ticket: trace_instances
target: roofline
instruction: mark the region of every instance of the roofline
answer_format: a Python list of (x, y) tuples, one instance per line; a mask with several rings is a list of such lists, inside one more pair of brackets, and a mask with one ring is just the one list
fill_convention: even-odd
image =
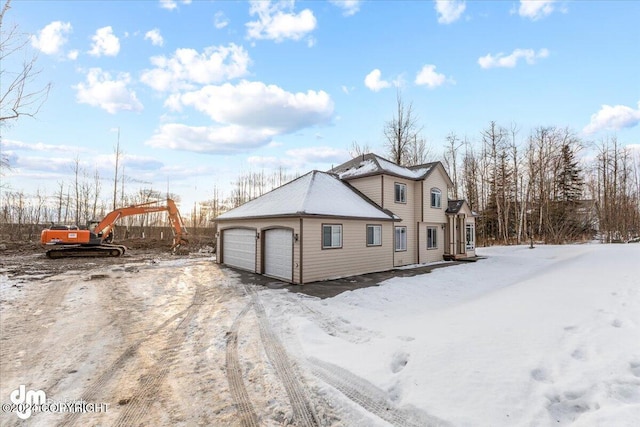
[(258, 216), (247, 216), (232, 218), (214, 218), (213, 221), (216, 222), (237, 221), (263, 219), (274, 219), (281, 218), (285, 219), (300, 218), (336, 218), (350, 220), (367, 220), (397, 222), (402, 219), (389, 217), (390, 218), (369, 217), (365, 216), (361, 217), (357, 217), (341, 215), (319, 214), (295, 213), (293, 214), (282, 214)]
[[(355, 179), (368, 177), (372, 176), (387, 175), (412, 181), (420, 181), (424, 180), (432, 173), (435, 168), (440, 167), (448, 182), (449, 186), (453, 187), (454, 184), (441, 161), (428, 162), (417, 165), (409, 166), (397, 165), (397, 166), (414, 171), (419, 168), (429, 166), (428, 171), (420, 177), (413, 178), (390, 172), (383, 168), (378, 160), (381, 159), (387, 162), (394, 164), (394, 162), (379, 155), (374, 153), (368, 153), (355, 157), (348, 161), (343, 163), (332, 169), (328, 173), (336, 174), (343, 181), (349, 181)], [(340, 173), (333, 172), (336, 168), (360, 158), (364, 161), (366, 156), (371, 156), (372, 161), (376, 163), (378, 170), (354, 176), (340, 177)]]

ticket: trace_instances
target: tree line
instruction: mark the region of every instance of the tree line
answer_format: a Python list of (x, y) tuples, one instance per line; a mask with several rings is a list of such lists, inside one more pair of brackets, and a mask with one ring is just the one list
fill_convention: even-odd
[[(539, 126), (524, 135), (515, 123), (505, 127), (491, 120), (474, 141), (460, 137), (453, 131), (446, 138), (441, 159), (454, 184), (449, 196), (453, 199), (465, 198), (477, 216), (477, 236), (479, 244), (507, 244), (538, 241), (549, 243), (562, 243), (587, 240), (597, 238), (604, 242), (627, 241), (640, 235), (640, 154), (620, 144), (616, 137), (607, 137), (595, 143), (581, 139), (571, 129), (554, 126)], [(430, 152), (434, 148), (418, 142), (424, 140), (411, 104), (406, 105), (398, 93), (397, 112), (384, 126), (385, 146), (388, 157), (397, 164), (409, 166), (424, 163), (426, 159), (437, 160)], [(351, 153), (358, 153), (361, 147), (354, 143)]]

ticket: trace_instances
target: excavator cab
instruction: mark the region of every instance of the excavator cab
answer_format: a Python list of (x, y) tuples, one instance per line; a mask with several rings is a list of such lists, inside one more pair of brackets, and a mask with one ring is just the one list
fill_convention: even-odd
[(93, 234), (91, 235), (95, 234), (97, 238), (99, 238), (101, 242), (106, 243), (111, 243), (113, 242), (114, 236), (113, 229), (110, 229), (108, 234), (106, 238), (102, 239), (102, 232), (96, 232), (96, 229), (101, 222), (100, 220), (90, 220), (87, 224), (87, 229)]

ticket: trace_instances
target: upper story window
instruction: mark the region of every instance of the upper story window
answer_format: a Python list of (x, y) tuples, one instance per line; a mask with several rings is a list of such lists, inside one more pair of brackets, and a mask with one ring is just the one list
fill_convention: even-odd
[(323, 232), (322, 243), (322, 249), (337, 248), (342, 248), (342, 225), (338, 224), (331, 224), (329, 225), (323, 225), (322, 228)]
[(434, 208), (441, 208), (441, 204), (442, 194), (440, 189), (436, 188), (432, 188), (431, 191), (431, 207)]
[(381, 246), (382, 226), (380, 225), (367, 225), (367, 246)]
[(395, 202), (398, 203), (406, 203), (407, 201), (407, 188), (406, 184), (400, 183), (395, 183)]

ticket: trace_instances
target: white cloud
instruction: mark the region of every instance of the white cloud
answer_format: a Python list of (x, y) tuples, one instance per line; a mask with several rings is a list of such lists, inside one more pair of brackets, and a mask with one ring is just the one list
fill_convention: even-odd
[(275, 85), (266, 85), (261, 82), (242, 81), (236, 85), (227, 83), (220, 86), (206, 86), (197, 91), (189, 92), (180, 95), (176, 94), (168, 99), (165, 105), (174, 109), (179, 109), (186, 105), (206, 114), (213, 120), (219, 123), (237, 125), (252, 129), (265, 129), (274, 134), (289, 133), (307, 127), (327, 123), (332, 117), (334, 104), (327, 92), (310, 90), (306, 92), (290, 93)]
[(355, 14), (360, 10), (360, 6), (363, 0), (330, 0), (330, 4), (331, 3), (343, 10), (343, 16), (351, 16)]
[[(175, 0), (159, 0), (160, 2), (160, 7), (164, 9), (170, 10), (174, 10), (178, 8), (178, 2)], [(193, 1), (189, 0), (183, 0), (180, 2), (186, 5), (190, 4)]]
[(110, 74), (98, 68), (91, 68), (87, 74), (85, 83), (80, 83), (72, 87), (77, 91), (76, 96), (77, 102), (101, 108), (113, 115), (119, 111), (140, 111), (144, 108), (137, 98), (135, 92), (131, 90), (127, 87), (131, 80), (129, 73), (120, 73), (116, 79), (112, 79)]
[(520, 6), (518, 12), (520, 16), (533, 20), (537, 20), (543, 17), (547, 16), (553, 12), (554, 8), (554, 4), (556, 0), (520, 0)]
[(113, 30), (111, 26), (107, 26), (97, 30), (94, 36), (92, 36), (93, 43), (91, 49), (88, 53), (91, 55), (99, 57), (103, 55), (108, 56), (115, 56), (119, 53), (120, 47), (119, 39), (113, 34)]
[(305, 9), (298, 13), (293, 13), (293, 7), (295, 3), (292, 1), (282, 1), (271, 3), (271, 1), (253, 0), (250, 7), (250, 16), (258, 15), (258, 20), (246, 23), (247, 31), (247, 37), (250, 39), (262, 39), (273, 40), (277, 42), (281, 42), (287, 39), (299, 40), (316, 28), (317, 24), (317, 20), (310, 9)]
[(155, 28), (146, 33), (144, 37), (145, 41), (147, 39), (151, 41), (152, 45), (157, 46), (163, 46), (164, 41), (159, 29)]
[(163, 56), (156, 56), (151, 58), (151, 62), (156, 68), (144, 71), (141, 76), (141, 81), (156, 90), (162, 92), (171, 90), (188, 89), (193, 89), (193, 84), (206, 84), (217, 83), (229, 79), (241, 77), (247, 74), (247, 68), (251, 61), (248, 54), (244, 48), (231, 43), (229, 46), (207, 47), (202, 54), (193, 49), (177, 49), (171, 58)]
[(222, 11), (218, 11), (214, 16), (214, 24), (215, 28), (220, 29), (225, 28), (229, 23), (229, 21), (225, 14)]
[(72, 50), (67, 53), (67, 58), (70, 60), (75, 60), (77, 59), (79, 55), (79, 51), (77, 50)]
[(225, 126), (191, 126), (175, 123), (163, 124), (145, 144), (152, 147), (215, 154), (223, 154), (243, 152), (263, 146), (269, 143), (274, 134), (264, 129), (250, 129), (235, 125)]
[(75, 153), (87, 151), (87, 147), (72, 146), (61, 144), (60, 145), (39, 143), (26, 143), (21, 141), (4, 139), (0, 142), (3, 149), (12, 149), (32, 151), (55, 152)]
[(435, 72), (436, 66), (429, 64), (424, 66), (416, 75), (415, 84), (420, 85), (425, 85), (430, 88), (434, 88), (442, 85), (448, 81), (451, 83), (456, 83), (452, 78), (447, 79), (447, 77), (443, 74)]
[(534, 64), (537, 59), (545, 58), (549, 56), (549, 51), (544, 48), (536, 52), (532, 49), (516, 49), (509, 55), (505, 56), (503, 52), (496, 55), (488, 54), (486, 56), (478, 58), (478, 64), (485, 69), (499, 67), (514, 68), (517, 64), (518, 60), (522, 58), (529, 64)]
[(66, 35), (72, 31), (72, 25), (68, 22), (54, 21), (44, 27), (43, 29), (39, 30), (37, 35), (31, 36), (31, 42), (33, 47), (48, 55), (52, 55), (60, 53), (61, 49), (67, 41)]
[(442, 24), (449, 24), (454, 22), (458, 20), (462, 15), (466, 8), (466, 4), (464, 0), (435, 0), (435, 9), (438, 14), (438, 22)]
[(637, 126), (640, 122), (640, 102), (639, 100), (637, 109), (623, 105), (617, 105), (613, 106), (607, 105), (603, 105), (599, 111), (591, 116), (590, 123), (582, 130), (586, 134), (592, 134), (602, 130), (620, 130), (624, 128), (629, 128)]
[(390, 87), (392, 85), (387, 81), (381, 79), (381, 71), (378, 69), (374, 69), (365, 77), (364, 82), (366, 87), (375, 92), (379, 91), (382, 89)]

